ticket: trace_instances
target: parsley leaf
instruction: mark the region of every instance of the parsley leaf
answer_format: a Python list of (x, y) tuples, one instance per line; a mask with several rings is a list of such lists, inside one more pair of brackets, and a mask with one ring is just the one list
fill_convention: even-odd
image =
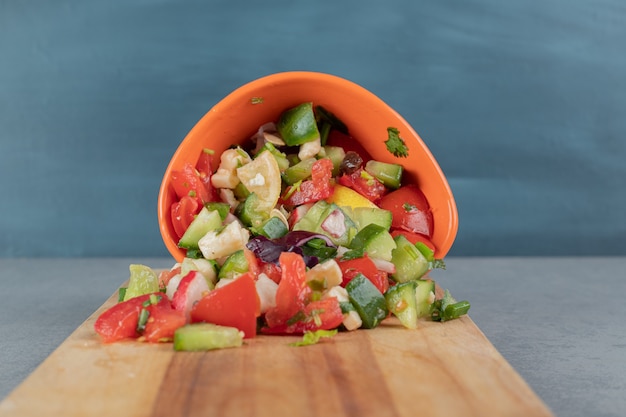
[(388, 151), (392, 153), (395, 157), (408, 157), (408, 148), (405, 143), (403, 139), (399, 135), (399, 130), (393, 127), (387, 127), (388, 134), (388, 138), (385, 142)]
[(359, 258), (364, 257), (365, 253), (362, 247), (357, 249), (353, 249), (346, 252), (345, 252), (341, 258), (341, 260), (345, 261)]

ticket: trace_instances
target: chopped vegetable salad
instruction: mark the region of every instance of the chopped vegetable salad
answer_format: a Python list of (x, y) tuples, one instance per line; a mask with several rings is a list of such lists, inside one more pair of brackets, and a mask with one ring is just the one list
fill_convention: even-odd
[(286, 110), (275, 120), (260, 126), (247, 145), (235, 146), (216, 156), (209, 148), (171, 174), (171, 185), (178, 199), (171, 205), (171, 222), (186, 255), (183, 261), (158, 274), (146, 265), (131, 265), (128, 287), (120, 289), (120, 301), (99, 316), (94, 327), (105, 343), (131, 338), (147, 342), (172, 342), (176, 350), (204, 350), (237, 346), (259, 334), (290, 334), (305, 335), (295, 346), (311, 344), (340, 332), (374, 328), (393, 314), (403, 326), (414, 330), (421, 320), (447, 321), (467, 314), (469, 302), (457, 302), (447, 290), (441, 298), (435, 296), (435, 284), (427, 273), (434, 268), (446, 268), (443, 260), (433, 257), (436, 249), (431, 239), (434, 227), (430, 205), (418, 185), (405, 182), (401, 160), (410, 151), (397, 129), (390, 126), (385, 144), (398, 163), (376, 161), (355, 147), (347, 126), (326, 109), (308, 102)]

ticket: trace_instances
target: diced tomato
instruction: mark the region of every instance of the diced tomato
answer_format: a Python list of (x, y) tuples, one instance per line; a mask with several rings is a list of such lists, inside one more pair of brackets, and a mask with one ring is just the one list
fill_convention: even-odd
[(350, 174), (344, 174), (338, 178), (338, 183), (354, 190), (365, 197), (369, 200), (375, 202), (384, 196), (388, 189), (376, 178), (367, 173), (361, 168), (360, 168)]
[(173, 227), (178, 237), (181, 238), (202, 207), (198, 204), (197, 200), (189, 196), (184, 196), (180, 201), (172, 204), (171, 209), (171, 218)]
[(339, 260), (338, 264), (342, 272), (343, 279), (341, 284), (344, 288), (350, 280), (360, 273), (369, 279), (378, 289), (381, 293), (385, 293), (389, 286), (388, 277), (386, 273), (378, 270), (372, 259), (365, 255), (362, 257), (343, 261)]
[(206, 322), (221, 325), (235, 327), (244, 332), (245, 338), (253, 338), (256, 334), (256, 319), (260, 314), (260, 301), (256, 289), (254, 280), (251, 273), (247, 273), (240, 276), (230, 283), (211, 291), (197, 302), (191, 310), (191, 322)]
[(281, 271), (279, 265), (269, 262), (271, 263), (262, 263), (260, 267), (260, 272), (258, 273), (263, 273), (266, 275), (277, 284), (280, 282), (281, 278)]
[(433, 230), (433, 216), (428, 202), (425, 196), (417, 185), (411, 184), (402, 187), (384, 196), (378, 204), (383, 209), (391, 211), (392, 215), (392, 228), (397, 229), (402, 229), (407, 231), (424, 235), (431, 238)]
[(186, 163), (181, 170), (173, 170), (171, 173), (171, 183), (178, 198), (181, 199), (186, 196), (189, 196), (196, 199), (199, 205), (202, 207), (203, 203), (211, 201), (210, 197), (202, 181), (198, 172), (191, 163)]
[(330, 197), (334, 190), (331, 183), (333, 166), (332, 161), (327, 158), (323, 158), (314, 162), (312, 168), (312, 176), (310, 180), (303, 181), (297, 188), (296, 191), (293, 191), (293, 186), (288, 187), (285, 193), (288, 197), (283, 203), (289, 206), (295, 206), (315, 202)]
[(419, 233), (415, 233), (400, 229), (396, 229), (391, 231), (392, 238), (398, 235), (402, 235), (406, 237), (411, 243), (415, 244), (418, 242), (422, 242), (434, 252), (437, 250), (433, 242), (427, 237)]
[(140, 335), (137, 331), (137, 326), (140, 312), (143, 307), (142, 304), (149, 299), (150, 295), (146, 294), (116, 304), (105, 311), (97, 318), (94, 324), (94, 329), (101, 337), (104, 343), (108, 343), (128, 338), (136, 338)]
[(265, 318), (267, 323), (270, 328), (284, 325), (299, 312), (303, 310), (310, 298), (312, 291), (306, 282), (306, 266), (302, 257), (298, 254), (291, 252), (284, 252), (280, 254), (279, 262), (281, 270), (281, 278), (276, 295), (276, 306), (267, 311)]
[(167, 341), (171, 341), (173, 338), (175, 330), (186, 324), (186, 320), (184, 312), (175, 310), (171, 306), (168, 308), (164, 307), (154, 308), (147, 307), (150, 314), (144, 330), (143, 335), (146, 341), (154, 343)]
[(370, 277), (368, 275), (367, 277), (377, 288), (383, 295), (388, 289), (389, 287), (389, 280), (388, 273), (383, 271), (378, 270), (375, 274)]
[(198, 171), (200, 179), (206, 190), (208, 195), (209, 201), (219, 201), (219, 196), (216, 188), (212, 185), (211, 181), (211, 177), (213, 173), (212, 162), (212, 158), (213, 156), (211, 152), (205, 149), (204, 148), (196, 164), (196, 170)]
[(166, 288), (167, 285), (172, 278), (177, 275), (181, 273), (181, 267), (179, 266), (168, 270), (164, 270), (158, 275), (159, 288)]
[[(172, 339), (176, 329), (186, 324), (186, 319), (184, 313), (173, 309), (172, 303), (166, 295), (161, 293), (155, 293), (154, 297), (150, 297), (142, 303), (142, 308), (148, 311), (148, 319), (143, 330), (142, 335), (146, 341), (155, 343), (159, 342), (168, 341)], [(149, 302), (155, 299), (159, 300), (155, 304)]]
[(336, 329), (343, 322), (343, 315), (338, 301), (336, 297), (329, 297), (324, 299), (319, 300), (308, 303), (300, 313), (301, 317), (294, 316), (295, 319), (293, 323), (289, 322), (277, 326), (264, 329), (264, 333), (271, 334), (301, 334), (307, 331), (326, 330)]

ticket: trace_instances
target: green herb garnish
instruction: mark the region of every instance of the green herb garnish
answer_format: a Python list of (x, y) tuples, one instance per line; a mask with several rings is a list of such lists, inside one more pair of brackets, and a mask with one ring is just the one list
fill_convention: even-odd
[(408, 148), (403, 139), (399, 135), (398, 129), (391, 127), (387, 127), (388, 134), (388, 138), (385, 142), (387, 148), (394, 156), (399, 157), (408, 157)]

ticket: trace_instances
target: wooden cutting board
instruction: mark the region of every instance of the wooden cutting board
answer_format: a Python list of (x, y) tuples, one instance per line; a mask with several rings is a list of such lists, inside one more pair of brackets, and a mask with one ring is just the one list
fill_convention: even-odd
[(301, 338), (286, 336), (260, 336), (245, 342), (244, 347), (204, 352), (174, 352), (171, 344), (146, 344), (133, 341), (103, 345), (93, 330), (93, 324), (98, 315), (116, 301), (115, 293), (65, 341), (19, 386), (0, 404), (0, 417), (41, 416), (188, 416), (374, 416), (379, 417), (412, 416), (552, 416), (551, 412), (493, 346), (468, 316), (447, 323), (423, 322), (418, 330), (407, 330), (392, 318), (376, 329), (340, 333), (315, 345), (294, 348), (288, 344)]

